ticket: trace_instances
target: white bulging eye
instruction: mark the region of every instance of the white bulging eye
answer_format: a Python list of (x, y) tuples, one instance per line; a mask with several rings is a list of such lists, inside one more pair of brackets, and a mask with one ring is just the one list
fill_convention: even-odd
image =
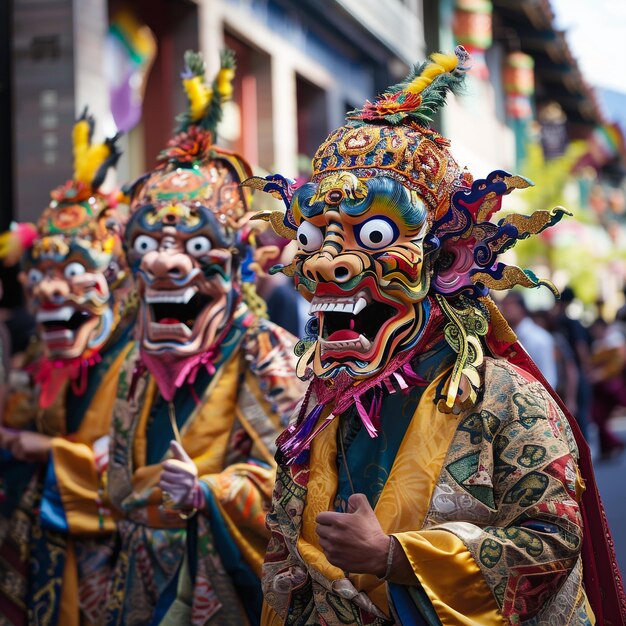
[(144, 235), (139, 235), (134, 241), (133, 248), (136, 252), (140, 254), (144, 254), (150, 251), (155, 251), (158, 247), (158, 241), (150, 236)]
[(385, 219), (381, 218), (372, 218), (361, 225), (358, 231), (358, 238), (360, 244), (367, 248), (378, 250), (390, 245), (397, 237), (397, 232), (393, 225)]
[(40, 282), (43, 278), (43, 274), (40, 270), (35, 268), (31, 268), (28, 272), (27, 277), (28, 285), (33, 286)]
[(205, 236), (197, 236), (187, 240), (185, 245), (187, 253), (195, 257), (204, 255), (211, 250), (212, 246), (211, 241)]
[(81, 275), (85, 273), (86, 271), (85, 267), (81, 264), (77, 262), (71, 262), (66, 266), (64, 270), (64, 274), (67, 279), (71, 279)]
[(296, 236), (299, 248), (307, 252), (312, 252), (320, 249), (323, 242), (324, 236), (322, 230), (311, 223), (306, 221), (303, 221), (298, 228)]

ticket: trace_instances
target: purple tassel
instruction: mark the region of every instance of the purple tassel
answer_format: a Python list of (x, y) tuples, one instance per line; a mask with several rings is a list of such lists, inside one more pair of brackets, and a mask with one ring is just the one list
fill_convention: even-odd
[[(398, 368), (395, 372), (365, 388), (360, 394), (350, 394), (348, 388), (332, 396), (317, 391), (318, 398), (324, 400), (318, 404), (307, 414), (308, 400), (312, 387), (310, 386), (302, 406), (297, 421), (287, 428), (277, 439), (277, 446), (287, 465), (294, 463), (299, 455), (310, 447), (312, 440), (329, 425), (333, 419), (354, 404), (361, 420), (369, 436), (373, 438), (378, 436), (380, 425), (380, 414), (384, 394), (383, 385), (389, 394), (397, 392), (391, 380), (394, 380), (403, 393), (407, 393), (413, 386), (425, 386), (429, 383), (416, 373), (407, 362)], [(334, 411), (320, 424), (316, 427), (320, 416), (325, 408), (330, 402), (335, 402)], [(361, 398), (369, 388), (373, 388), (373, 395), (368, 409), (366, 409)]]
[(326, 404), (318, 404), (300, 423), (296, 423), (282, 434), (277, 442), (279, 449), (287, 458), (294, 459), (299, 453), (297, 450), (301, 451), (302, 445), (308, 438), (324, 408)]
[(318, 436), (330, 423), (336, 416), (331, 413), (323, 422), (304, 439), (298, 441), (289, 452), (291, 458), (286, 462), (289, 465), (296, 460), (303, 451), (308, 450), (314, 438)]

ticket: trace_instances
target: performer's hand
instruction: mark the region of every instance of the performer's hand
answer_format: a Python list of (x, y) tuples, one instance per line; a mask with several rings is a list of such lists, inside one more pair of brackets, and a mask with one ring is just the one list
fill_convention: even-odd
[(384, 533), (366, 496), (360, 493), (349, 496), (347, 513), (333, 512), (322, 512), (316, 518), (319, 542), (329, 562), (347, 572), (372, 574), (381, 577), (386, 573), (390, 537)]
[(204, 496), (198, 478), (198, 471), (195, 464), (177, 441), (170, 441), (170, 448), (173, 458), (167, 460), (162, 463), (162, 472), (159, 485), (163, 492), (165, 505), (177, 508), (200, 508), (204, 503)]
[(11, 445), (15, 440), (19, 434), (20, 431), (16, 429), (5, 427), (7, 426), (0, 426), (0, 448), (10, 449)]
[(14, 457), (19, 460), (31, 462), (44, 462), (48, 460), (50, 454), (52, 438), (46, 435), (40, 433), (28, 431), (20, 431), (10, 443), (9, 448)]

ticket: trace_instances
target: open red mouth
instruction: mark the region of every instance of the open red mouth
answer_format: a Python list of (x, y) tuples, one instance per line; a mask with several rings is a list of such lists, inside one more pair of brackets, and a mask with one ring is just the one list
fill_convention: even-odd
[(317, 290), (311, 303), (310, 312), (319, 316), (320, 322), (320, 330), (319, 339), (322, 356), (326, 356), (331, 353), (335, 356), (352, 355), (361, 358), (369, 354), (380, 332), (389, 322), (401, 313), (400, 307), (390, 301), (383, 301), (372, 278), (368, 277), (355, 289), (348, 293), (329, 289)]
[(167, 339), (171, 339), (173, 333), (185, 338), (190, 337), (196, 321), (202, 312), (214, 299), (210, 296), (199, 292), (197, 287), (190, 286), (182, 289), (164, 289), (158, 290), (148, 289), (145, 296), (145, 301), (148, 307), (151, 333), (156, 340), (162, 335)]
[(81, 310), (70, 304), (65, 305), (52, 307), (44, 305), (37, 313), (36, 317), (36, 321), (41, 327), (41, 338), (46, 344), (53, 345), (68, 345), (73, 344), (78, 331), (83, 325), (95, 316), (84, 310)]

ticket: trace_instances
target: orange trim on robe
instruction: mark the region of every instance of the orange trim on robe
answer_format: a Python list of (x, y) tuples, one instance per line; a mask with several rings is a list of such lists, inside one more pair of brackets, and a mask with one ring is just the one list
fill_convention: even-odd
[(93, 442), (109, 433), (111, 417), (116, 396), (117, 383), (122, 365), (133, 344), (129, 342), (121, 351), (103, 378), (86, 411), (78, 431), (69, 438), (53, 437), (51, 444), (51, 454), (56, 478), (70, 534), (92, 534), (102, 532), (110, 533), (115, 531), (115, 520), (109, 515), (105, 515), (103, 519), (104, 527), (100, 527), (99, 513), (96, 501), (100, 484), (100, 477), (97, 472), (92, 447)]
[(270, 498), (276, 470), (254, 466), (250, 464), (240, 463), (229, 467), (221, 473), (202, 477), (202, 481), (208, 485), (215, 497), (215, 501), (232, 537), (241, 551), (246, 561), (258, 576), (260, 576), (265, 552), (270, 533), (265, 532), (265, 505)]
[(65, 626), (81, 626), (81, 620), (79, 604), (78, 600), (79, 596), (78, 569), (74, 547), (72, 540), (68, 539), (66, 547), (66, 558), (63, 573), (61, 597), (59, 604), (59, 611), (58, 624)]

